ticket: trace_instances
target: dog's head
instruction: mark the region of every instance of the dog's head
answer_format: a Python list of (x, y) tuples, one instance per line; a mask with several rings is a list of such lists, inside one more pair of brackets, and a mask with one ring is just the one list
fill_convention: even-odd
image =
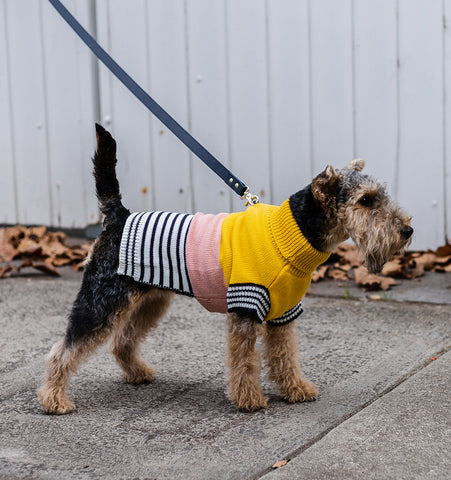
[(380, 271), (385, 263), (396, 253), (404, 249), (410, 244), (413, 232), (411, 225), (411, 217), (395, 204), (387, 192), (385, 184), (362, 173), (365, 163), (363, 159), (352, 160), (344, 169), (336, 170), (330, 165), (322, 172), (313, 179), (311, 187), (312, 193), (315, 199), (320, 205), (325, 215), (327, 226), (326, 238), (324, 243), (327, 250), (331, 251), (341, 242), (350, 237), (362, 252), (364, 256), (364, 264), (372, 274)]

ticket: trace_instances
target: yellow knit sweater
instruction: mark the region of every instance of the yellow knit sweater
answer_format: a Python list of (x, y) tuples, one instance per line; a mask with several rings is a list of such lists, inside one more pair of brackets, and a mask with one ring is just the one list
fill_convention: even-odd
[(286, 323), (297, 317), (302, 311), (300, 301), (309, 287), (313, 271), (329, 257), (330, 253), (318, 251), (312, 247), (302, 233), (293, 216), (288, 199), (280, 207), (271, 205), (258, 204), (249, 208), (245, 211), (228, 215), (223, 221), (219, 259), (228, 291), (227, 296), (229, 311), (247, 311), (255, 313), (260, 320), (276, 324)]

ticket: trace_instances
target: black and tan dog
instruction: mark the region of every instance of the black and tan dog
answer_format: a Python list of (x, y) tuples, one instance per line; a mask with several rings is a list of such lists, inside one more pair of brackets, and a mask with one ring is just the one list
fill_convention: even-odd
[(351, 237), (364, 255), (364, 263), (371, 272), (378, 272), (390, 257), (409, 243), (413, 230), (410, 226), (410, 217), (392, 202), (381, 183), (361, 173), (365, 161), (356, 159), (341, 171), (329, 166), (306, 187), (293, 195), (280, 206), (255, 205), (240, 213), (213, 215), (154, 212), (131, 214), (122, 204), (116, 172), (116, 143), (109, 133), (97, 124), (97, 150), (93, 160), (97, 194), (105, 218), (103, 230), (90, 252), (80, 290), (72, 308), (65, 337), (54, 345), (48, 357), (45, 382), (38, 392), (42, 407), (47, 413), (64, 414), (76, 409), (65, 393), (71, 373), (76, 373), (79, 364), (103, 342), (110, 338), (112, 352), (122, 369), (126, 381), (136, 384), (152, 381), (156, 372), (140, 356), (139, 347), (149, 330), (156, 327), (167, 308), (174, 292), (195, 296), (210, 311), (227, 312), (228, 332), (229, 396), (239, 410), (252, 411), (266, 407), (267, 401), (260, 384), (260, 356), (255, 347), (257, 336), (263, 335), (263, 350), (270, 376), (284, 398), (291, 402), (313, 400), (317, 394), (316, 386), (300, 374), (298, 343), (293, 321), (302, 311), (300, 302), (310, 283), (312, 273), (339, 243)]

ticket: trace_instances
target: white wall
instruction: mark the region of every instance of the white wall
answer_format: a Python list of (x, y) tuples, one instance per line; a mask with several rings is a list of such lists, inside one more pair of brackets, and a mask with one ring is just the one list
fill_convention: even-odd
[[(127, 0), (64, 0), (66, 6), (143, 88), (266, 202), (280, 203), (291, 193), (307, 184), (328, 162), (339, 168), (356, 156), (367, 159), (367, 171), (387, 181), (390, 192), (414, 217), (415, 248), (435, 248), (451, 236), (451, 57), (451, 0)], [(125, 204), (133, 210), (150, 209), (215, 212), (244, 208), (240, 199), (160, 124), (91, 54), (46, 0), (0, 0), (0, 223), (43, 224), (66, 227), (81, 227), (99, 220), (92, 182), (90, 159), (94, 146), (94, 122), (99, 119), (118, 139), (120, 180)]]

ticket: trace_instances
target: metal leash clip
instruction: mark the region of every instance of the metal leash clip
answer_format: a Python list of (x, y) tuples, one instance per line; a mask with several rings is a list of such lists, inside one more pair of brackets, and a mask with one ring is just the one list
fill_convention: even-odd
[(246, 186), (246, 189), (242, 197), (241, 198), (245, 200), (245, 206), (251, 206), (259, 203), (259, 198), (258, 196), (251, 193), (250, 192), (249, 187)]

